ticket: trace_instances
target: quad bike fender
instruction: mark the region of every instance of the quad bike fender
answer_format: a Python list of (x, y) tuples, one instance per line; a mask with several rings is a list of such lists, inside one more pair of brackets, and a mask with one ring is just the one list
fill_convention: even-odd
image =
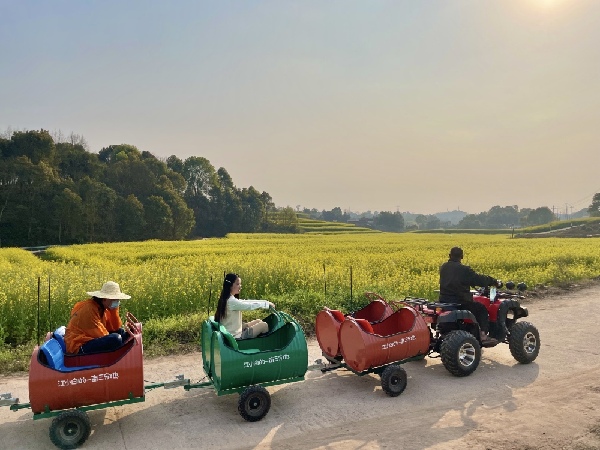
[(516, 320), (524, 317), (528, 317), (528, 311), (526, 307), (522, 307), (518, 301), (514, 300), (504, 300), (500, 305), (498, 309), (498, 320), (505, 321), (509, 311), (513, 311), (514, 319)]
[(478, 323), (473, 313), (467, 310), (455, 310), (442, 313), (437, 320), (437, 324), (436, 328), (440, 331), (445, 332), (451, 329), (457, 329), (454, 325), (460, 322), (476, 324), (478, 327)]
[[(520, 306), (519, 302), (515, 300), (505, 300), (499, 304), (494, 318), (490, 313), (490, 335), (503, 342), (506, 337), (508, 329), (519, 319), (524, 317), (528, 317), (528, 312), (527, 308)], [(509, 312), (512, 313), (512, 317), (508, 319)]]

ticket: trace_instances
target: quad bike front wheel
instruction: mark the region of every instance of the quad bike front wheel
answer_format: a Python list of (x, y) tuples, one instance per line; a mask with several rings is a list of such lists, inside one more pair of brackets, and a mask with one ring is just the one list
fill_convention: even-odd
[(238, 409), (240, 414), (246, 421), (253, 422), (258, 421), (265, 417), (269, 410), (271, 405), (271, 400), (270, 395), (264, 387), (258, 385), (254, 385), (247, 388), (241, 393), (238, 404)]
[(452, 375), (459, 377), (467, 376), (474, 372), (478, 366), (481, 358), (481, 347), (475, 337), (469, 332), (462, 330), (455, 330), (448, 333), (443, 339), (440, 348), (440, 354), (443, 365)]
[(509, 343), (509, 348), (512, 355), (517, 361), (523, 364), (527, 364), (530, 363), (536, 359), (539, 353), (540, 347), (540, 339), (538, 330), (534, 325), (528, 322), (517, 322), (510, 328)]
[(54, 445), (61, 449), (74, 449), (82, 445), (87, 439), (91, 432), (91, 424), (87, 415), (84, 411), (75, 409), (64, 411), (57, 415), (52, 421), (49, 432), (50, 439)]
[(383, 391), (390, 397), (395, 397), (400, 395), (405, 389), (407, 385), (407, 375), (405, 369), (398, 364), (392, 364), (384, 369), (384, 370), (381, 374), (381, 383)]

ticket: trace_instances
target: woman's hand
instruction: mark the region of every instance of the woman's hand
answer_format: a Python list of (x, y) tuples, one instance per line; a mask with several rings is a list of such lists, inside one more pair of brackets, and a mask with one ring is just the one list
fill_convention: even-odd
[(269, 307), (272, 309), (276, 309), (275, 306), (275, 304), (269, 301), (268, 304), (269, 302)]

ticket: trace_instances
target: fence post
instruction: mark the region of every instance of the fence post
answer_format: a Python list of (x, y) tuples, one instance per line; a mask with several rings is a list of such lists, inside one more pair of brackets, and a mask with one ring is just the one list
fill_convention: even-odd
[(351, 265), (350, 267), (350, 302), (352, 309), (353, 307), (353, 270)]
[(39, 346), (40, 342), (40, 297), (41, 281), (41, 277), (38, 277), (38, 281), (37, 298), (38, 302), (37, 306), (37, 343)]
[(51, 292), (50, 275), (48, 275), (48, 314), (49, 330), (52, 331), (53, 329), (52, 319), (51, 310)]
[(326, 302), (327, 296), (327, 288), (326, 271), (326, 267), (324, 262), (323, 264), (324, 288), (324, 298)]
[(207, 317), (210, 317), (210, 313), (212, 294), (212, 290), (213, 278), (211, 275), (210, 280), (209, 295), (208, 304)]

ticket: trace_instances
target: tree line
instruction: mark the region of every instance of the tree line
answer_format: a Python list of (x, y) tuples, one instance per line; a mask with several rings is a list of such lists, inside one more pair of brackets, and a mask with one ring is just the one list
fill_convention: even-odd
[[(367, 217), (371, 219), (367, 225), (379, 230), (397, 232), (401, 231), (445, 229), (495, 229), (541, 225), (557, 220), (556, 216), (548, 207), (530, 208), (520, 208), (515, 206), (493, 206), (489, 210), (476, 214), (466, 214), (455, 226), (449, 221), (443, 220), (435, 214), (415, 214), (413, 219), (405, 219), (400, 212), (378, 212), (374, 214), (368, 213)], [(351, 221), (351, 215), (337, 207), (329, 211), (320, 211), (305, 208), (303, 212), (316, 219), (341, 222)], [(600, 206), (600, 194), (597, 201)]]
[[(52, 134), (43, 129), (38, 131), (14, 131), (0, 136), (0, 246), (28, 246), (101, 242), (134, 241), (151, 239), (174, 240), (205, 237), (219, 237), (231, 232), (281, 232), (294, 233), (299, 231), (297, 214), (291, 207), (277, 208), (268, 192), (260, 192), (253, 187), (238, 189), (225, 168), (215, 169), (206, 158), (194, 156), (183, 160), (173, 155), (164, 160), (128, 144), (107, 146), (96, 153), (89, 152), (83, 136)], [(502, 228), (545, 224), (557, 219), (548, 207), (520, 209), (516, 206), (494, 206), (489, 211), (464, 216), (457, 225), (442, 221), (435, 215), (417, 215), (413, 223), (407, 224), (401, 213), (384, 211), (355, 217), (337, 207), (329, 211), (304, 208), (303, 212), (313, 218), (336, 222), (353, 222), (383, 231), (398, 232), (416, 229), (458, 228), (463, 229)], [(600, 215), (600, 194), (596, 194), (589, 208), (590, 216)]]
[(270, 195), (251, 187), (238, 189), (225, 168), (215, 169), (206, 158), (192, 157), (182, 160), (174, 155), (162, 161), (148, 151), (140, 151), (133, 145), (112, 145), (101, 149), (97, 154), (88, 151), (84, 139), (76, 135), (67, 139), (57, 138), (44, 129), (37, 131), (17, 131), (8, 136), (0, 137), (0, 246), (27, 246), (100, 242), (133, 241), (152, 239), (174, 240), (199, 237), (222, 236), (230, 232), (297, 232), (297, 214), (290, 208), (276, 208)]

